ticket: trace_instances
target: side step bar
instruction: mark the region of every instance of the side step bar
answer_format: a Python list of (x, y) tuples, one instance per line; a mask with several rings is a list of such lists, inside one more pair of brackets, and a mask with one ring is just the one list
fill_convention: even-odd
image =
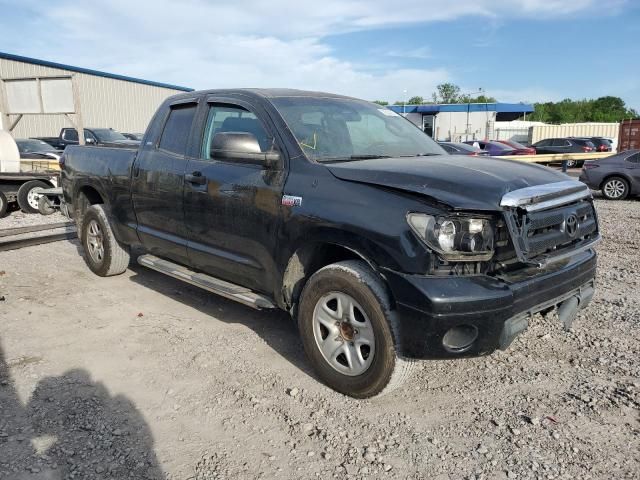
[(243, 304), (256, 309), (265, 309), (278, 308), (267, 297), (240, 286), (225, 281), (202, 273), (198, 273), (178, 264), (165, 260), (149, 254), (138, 256), (137, 262), (141, 265), (216, 294)]

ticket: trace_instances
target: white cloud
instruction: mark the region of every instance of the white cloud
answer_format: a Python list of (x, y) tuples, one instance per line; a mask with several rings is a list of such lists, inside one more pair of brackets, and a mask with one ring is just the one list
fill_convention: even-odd
[[(464, 16), (486, 17), (493, 22), (505, 17), (560, 15), (593, 9), (616, 8), (623, 0), (409, 0), (400, 3), (378, 0), (326, 0), (319, 4), (288, 0), (250, 0), (231, 2), (196, 0), (144, 0), (140, 1), (112, 0), (79, 3), (69, 0), (50, 0), (45, 4), (35, 0), (22, 0), (17, 8), (12, 2), (0, 0), (0, 10), (23, 9), (28, 11), (29, 24), (5, 25), (0, 18), (0, 30), (4, 31), (5, 46), (13, 52), (61, 62), (198, 88), (273, 86), (323, 90), (372, 99), (398, 100), (406, 88), (408, 96), (419, 95), (428, 97), (438, 82), (452, 80), (450, 72), (434, 63), (428, 45), (411, 50), (390, 49), (382, 54), (391, 62), (400, 57), (419, 60), (423, 68), (399, 69), (392, 64), (381, 65), (377, 56), (363, 57), (356, 63), (344, 60), (327, 45), (325, 37), (346, 32), (455, 19)], [(28, 41), (23, 35), (29, 31)]]

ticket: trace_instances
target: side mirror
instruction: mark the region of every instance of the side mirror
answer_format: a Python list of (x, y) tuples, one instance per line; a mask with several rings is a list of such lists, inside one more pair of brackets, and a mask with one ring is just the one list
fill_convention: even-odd
[(226, 159), (248, 164), (261, 165), (267, 168), (271, 168), (277, 165), (280, 160), (280, 153), (276, 151), (265, 153), (261, 152), (261, 149), (257, 139), (252, 133), (244, 132), (220, 132), (215, 135), (212, 141), (210, 153), (212, 158)]

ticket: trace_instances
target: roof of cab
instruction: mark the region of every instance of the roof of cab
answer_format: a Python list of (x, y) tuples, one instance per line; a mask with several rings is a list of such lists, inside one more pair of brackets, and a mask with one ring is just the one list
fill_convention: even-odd
[(188, 98), (195, 96), (208, 95), (242, 95), (257, 98), (267, 98), (269, 99), (281, 97), (301, 97), (324, 98), (334, 98), (353, 99), (355, 98), (346, 96), (324, 92), (302, 90), (283, 88), (239, 88), (235, 89), (215, 89), (195, 91), (187, 93), (178, 94), (172, 97), (173, 99)]

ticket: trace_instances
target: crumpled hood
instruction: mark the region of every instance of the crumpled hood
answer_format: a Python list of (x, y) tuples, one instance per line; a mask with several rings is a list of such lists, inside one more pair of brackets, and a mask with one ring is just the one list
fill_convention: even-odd
[(326, 165), (332, 174), (339, 179), (387, 187), (426, 195), (455, 209), (468, 210), (500, 210), (500, 199), (505, 193), (527, 187), (569, 180), (567, 175), (543, 166), (512, 160), (506, 160), (490, 157), (481, 157), (446, 155), (428, 157), (389, 158), (353, 161)]

